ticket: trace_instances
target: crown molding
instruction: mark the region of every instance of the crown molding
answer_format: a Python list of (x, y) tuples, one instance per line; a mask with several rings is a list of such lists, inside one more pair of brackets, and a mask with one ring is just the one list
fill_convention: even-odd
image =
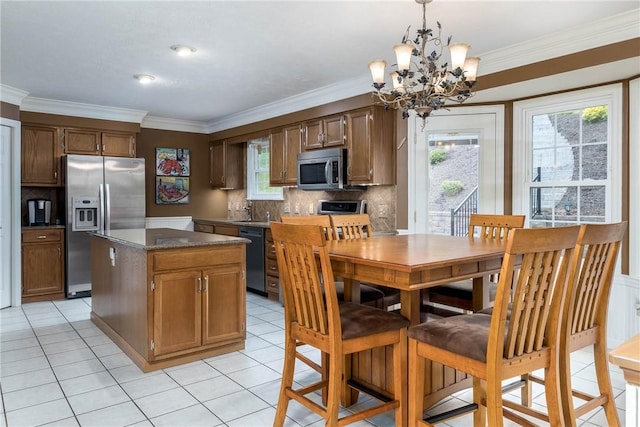
[(205, 134), (209, 133), (206, 123), (202, 122), (193, 121), (177, 119), (173, 119), (154, 116), (146, 116), (141, 123), (141, 128), (145, 128), (165, 130), (188, 132)]
[(370, 75), (364, 75), (359, 77), (329, 85), (310, 91), (244, 111), (236, 114), (230, 115), (208, 122), (207, 127), (208, 132), (212, 133), (248, 124), (317, 106), (359, 95), (371, 91), (371, 84)]
[(582, 51), (640, 37), (640, 9), (635, 9), (630, 11), (597, 20), (586, 25), (571, 28), (561, 32), (554, 33), (513, 45), (503, 49), (496, 50), (481, 54), (480, 72), (479, 77), (483, 74), (489, 74)]
[(33, 97), (26, 97), (21, 106), (21, 110), (24, 111), (80, 117), (136, 123), (140, 123), (146, 115), (147, 111), (80, 103)]
[(21, 106), (24, 99), (28, 96), (28, 92), (2, 84), (0, 84), (0, 101), (9, 103), (14, 105)]

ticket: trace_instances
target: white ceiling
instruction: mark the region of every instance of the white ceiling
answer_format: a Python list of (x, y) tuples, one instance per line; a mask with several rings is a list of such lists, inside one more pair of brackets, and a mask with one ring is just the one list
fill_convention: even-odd
[[(28, 92), (27, 100), (45, 99), (137, 110), (147, 113), (147, 117), (202, 123), (215, 130), (239, 124), (237, 118), (243, 116), (245, 122), (283, 113), (287, 102), (298, 103), (297, 108), (371, 91), (368, 61), (381, 57), (394, 64), (392, 45), (399, 42), (409, 24), (414, 30), (421, 25), (421, 7), (412, 0), (378, 1), (94, 1), (21, 1), (1, 0), (0, 5), (1, 31), (0, 74), (2, 86)], [(452, 34), (454, 42), (464, 41), (472, 45), (472, 54), (481, 56), (480, 75), (640, 35), (639, 1), (478, 1), (434, 0), (427, 8), (427, 26), (434, 29), (436, 19), (442, 23), (444, 37)], [(626, 77), (640, 73), (640, 62), (635, 60), (611, 71)], [(175, 44), (185, 44), (197, 48), (196, 54), (187, 58), (177, 57), (169, 47)], [(153, 83), (142, 87), (132, 76), (140, 72), (157, 77)], [(613, 29), (604, 37), (596, 30), (595, 20)]]

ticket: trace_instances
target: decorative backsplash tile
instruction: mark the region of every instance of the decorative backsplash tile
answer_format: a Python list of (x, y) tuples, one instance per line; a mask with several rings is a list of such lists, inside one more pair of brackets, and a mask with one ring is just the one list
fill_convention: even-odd
[[(267, 201), (257, 200), (253, 201), (253, 220), (265, 221), (269, 211), (271, 220), (279, 220), (282, 215), (307, 215), (316, 213), (318, 200), (367, 200), (367, 211), (370, 216), (372, 226), (375, 232), (396, 232), (396, 186), (372, 186), (363, 191), (326, 192), (322, 191), (304, 191), (293, 188), (284, 188), (284, 201)], [(246, 190), (231, 190), (227, 192), (228, 203), (231, 208), (228, 212), (228, 219), (241, 220), (247, 219), (247, 211), (243, 208), (247, 206)], [(380, 209), (381, 205), (386, 213), (385, 217), (380, 217)], [(285, 207), (288, 203), (289, 212), (285, 212)]]

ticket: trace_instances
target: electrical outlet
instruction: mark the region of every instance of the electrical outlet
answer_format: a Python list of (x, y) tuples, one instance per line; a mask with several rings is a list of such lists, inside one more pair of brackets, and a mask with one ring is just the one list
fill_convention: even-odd
[(299, 214), (300, 212), (300, 207), (299, 203), (296, 203), (295, 206), (295, 210), (294, 212), (295, 214)]
[(283, 209), (284, 213), (290, 213), (290, 204), (289, 202), (285, 202), (284, 205)]
[(237, 202), (235, 208), (236, 211), (239, 211), (240, 209), (240, 204), (241, 203)]
[(381, 218), (387, 218), (388, 214), (388, 205), (384, 204), (380, 204), (378, 208), (378, 217)]
[(313, 214), (314, 212), (314, 204), (312, 203), (309, 204), (308, 212), (309, 214)]

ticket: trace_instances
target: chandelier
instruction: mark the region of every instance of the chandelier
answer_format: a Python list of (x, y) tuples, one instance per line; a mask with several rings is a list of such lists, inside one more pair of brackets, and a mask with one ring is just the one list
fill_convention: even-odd
[[(393, 86), (392, 90), (385, 90), (385, 69), (387, 62), (380, 58), (369, 63), (375, 93), (386, 108), (401, 109), (403, 118), (408, 118), (410, 109), (414, 111), (423, 119), (423, 125), (432, 111), (445, 107), (445, 103), (450, 102), (462, 103), (472, 95), (471, 89), (475, 85), (479, 57), (466, 57), (470, 45), (462, 43), (451, 44), (451, 36), (446, 40), (446, 47), (441, 40), (441, 24), (437, 21), (437, 35), (433, 30), (426, 27), (426, 4), (433, 0), (414, 0), (422, 6), (422, 28), (417, 30), (415, 39), (409, 40), (410, 25), (400, 44), (394, 46), (397, 62), (397, 70), (390, 73)], [(451, 68), (447, 62), (439, 64), (445, 47), (449, 48), (451, 59)]]

